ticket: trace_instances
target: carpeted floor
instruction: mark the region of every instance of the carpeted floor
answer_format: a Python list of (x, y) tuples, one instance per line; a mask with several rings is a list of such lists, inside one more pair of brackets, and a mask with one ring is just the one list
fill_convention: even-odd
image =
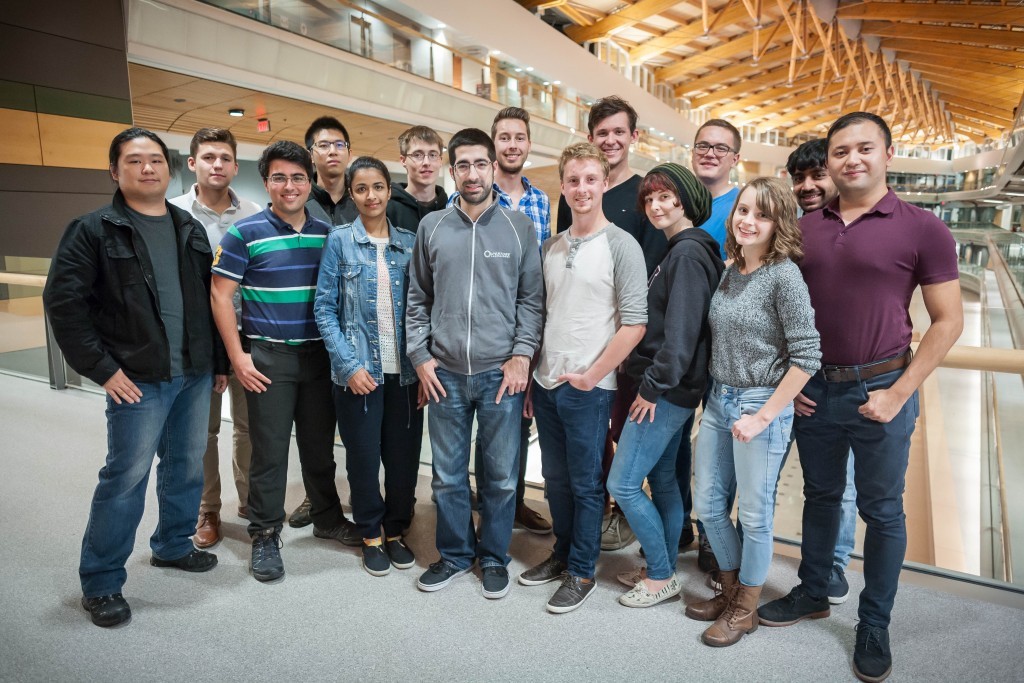
[[(408, 541), (418, 555), (418, 567), (375, 579), (360, 568), (357, 551), (313, 537), (310, 528), (284, 531), (285, 580), (265, 586), (248, 575), (249, 545), (230, 484), (225, 491), (225, 539), (215, 549), (221, 564), (210, 573), (197, 575), (150, 567), (147, 538), (155, 526), (156, 510), (152, 487), (124, 592), (135, 614), (129, 625), (109, 630), (94, 627), (79, 604), (78, 551), (96, 475), (106, 453), (102, 398), (78, 391), (54, 392), (42, 383), (0, 375), (0, 513), (4, 522), (0, 576), (0, 681), (173, 681), (178, 680), (339, 681), (680, 681), (853, 681), (849, 661), (854, 639), (856, 600), (834, 609), (831, 618), (782, 629), (761, 628), (733, 647), (715, 651), (698, 642), (704, 625), (684, 618), (679, 600), (640, 611), (619, 606), (615, 574), (638, 563), (637, 546), (601, 556), (598, 591), (576, 612), (555, 617), (543, 609), (555, 585), (526, 588), (516, 584), (502, 601), (484, 600), (477, 575), (464, 576), (439, 593), (422, 593), (414, 587), (415, 578), (435, 557), (428, 477), (421, 477), (418, 509)], [(1024, 673), (1024, 613), (1020, 609), (962, 597), (943, 591), (904, 583), (899, 594), (891, 634), (895, 658), (892, 681), (1019, 681)], [(513, 576), (547, 556), (552, 539), (516, 530), (511, 548)], [(769, 599), (787, 591), (795, 580), (795, 561), (777, 555), (765, 593)], [(707, 595), (691, 552), (680, 557), (686, 601)], [(290, 469), (289, 510), (302, 498), (295, 458)], [(860, 574), (849, 573), (854, 595), (863, 586)], [(228, 457), (223, 458), (224, 481), (230, 482)], [(340, 476), (341, 499), (347, 499), (347, 483)]]

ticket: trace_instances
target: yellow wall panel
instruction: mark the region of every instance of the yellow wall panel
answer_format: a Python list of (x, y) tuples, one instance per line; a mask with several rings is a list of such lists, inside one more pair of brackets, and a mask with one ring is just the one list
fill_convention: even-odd
[(40, 147), (40, 137), (36, 113), (32, 112), (0, 108), (0, 163), (11, 164), (42, 165), (42, 159)]
[(127, 127), (124, 123), (106, 122), (45, 114), (40, 113), (38, 117), (42, 151), (43, 165), (65, 167), (99, 169), (108, 168), (107, 153), (111, 139)]

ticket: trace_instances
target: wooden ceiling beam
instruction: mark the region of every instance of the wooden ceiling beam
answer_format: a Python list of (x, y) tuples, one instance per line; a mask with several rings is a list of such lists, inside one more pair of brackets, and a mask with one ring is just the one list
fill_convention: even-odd
[(1003, 121), (1008, 124), (1012, 122), (1012, 108), (1004, 110), (981, 103), (973, 99), (967, 99), (955, 96), (943, 95), (941, 99), (949, 105), (953, 105), (978, 112), (978, 114), (987, 116), (990, 120), (997, 121)]
[[(677, 86), (675, 90), (676, 97), (682, 97), (691, 92), (707, 91), (711, 88), (735, 79), (749, 77), (752, 71), (751, 64), (743, 62), (704, 74), (696, 78), (684, 81)], [(769, 69), (787, 62), (788, 56), (783, 48), (771, 52), (762, 60), (759, 68)]]
[[(735, 60), (737, 56), (749, 52), (753, 53), (754, 45), (754, 38), (752, 33), (747, 33), (691, 56), (685, 57), (675, 64), (671, 66), (658, 69), (655, 73), (656, 78), (662, 82), (674, 81), (699, 68), (707, 68), (714, 62), (725, 60)], [(783, 24), (779, 29), (779, 40), (789, 39), (789, 29)], [(748, 63), (748, 69), (752, 70), (756, 68)]]
[(787, 82), (789, 77), (787, 67), (780, 67), (765, 72), (750, 79), (742, 80), (737, 83), (718, 90), (711, 91), (707, 95), (690, 100), (693, 107), (699, 107), (749, 93), (761, 88)]
[(976, 75), (983, 74), (990, 76), (1002, 77), (1024, 83), (1024, 68), (1017, 68), (969, 59), (958, 56), (948, 56), (930, 55), (924, 58), (919, 54), (900, 51), (896, 53), (896, 60), (907, 61), (914, 70), (945, 73), (952, 71), (961, 71)]
[(608, 15), (589, 26), (571, 26), (566, 28), (565, 32), (568, 37), (580, 44), (587, 42), (601, 40), (607, 38), (613, 31), (632, 26), (679, 4), (678, 0), (639, 0), (633, 4), (613, 14)]
[[(630, 60), (635, 63), (640, 63), (664, 52), (689, 43), (693, 40), (705, 34), (703, 20), (695, 20), (685, 25), (642, 43), (630, 51)], [(718, 12), (713, 22), (725, 25), (734, 24), (748, 19), (747, 12), (741, 3), (733, 2)], [(662, 80), (672, 80), (667, 77)]]
[(1024, 48), (1024, 31), (1015, 31), (992, 29), (981, 29), (957, 27), (946, 27), (904, 24), (881, 21), (864, 21), (861, 25), (861, 35), (866, 35), (943, 42), (959, 44), (972, 43), (983, 46), (1002, 46), (1016, 48)]
[(966, 119), (965, 117), (955, 113), (951, 113), (953, 118), (956, 120), (963, 121), (963, 125), (982, 132), (988, 137), (994, 139), (999, 139), (1002, 135), (1002, 130)]
[(957, 114), (963, 117), (968, 117), (977, 119), (982, 122), (986, 122), (994, 127), (1004, 128), (1012, 122), (1009, 118), (996, 118), (980, 112), (964, 107), (948, 103), (945, 104), (945, 110), (952, 114)]
[(839, 6), (836, 12), (839, 19), (851, 19), (922, 22), (944, 22), (1013, 25), (1024, 26), (1024, 11), (1019, 6), (1013, 7), (977, 4), (930, 4), (868, 1), (853, 5)]
[(798, 101), (807, 102), (814, 101), (809, 97), (801, 97), (802, 94), (808, 94), (816, 86), (816, 77), (812, 74), (794, 82), (792, 88), (785, 85), (764, 90), (744, 98), (721, 104), (714, 107), (714, 112), (717, 117), (723, 110), (734, 111), (741, 111), (752, 107), (756, 107), (751, 111), (743, 113), (744, 120), (751, 120), (777, 113), (795, 106), (794, 102)]
[(967, 46), (957, 46), (954, 51), (948, 44), (924, 40), (916, 40), (911, 38), (897, 39), (886, 38), (882, 40), (880, 45), (882, 49), (888, 48), (903, 52), (925, 54), (948, 58), (953, 53), (957, 58), (961, 58), (1012, 66), (1024, 65), (1024, 52), (1002, 49)]

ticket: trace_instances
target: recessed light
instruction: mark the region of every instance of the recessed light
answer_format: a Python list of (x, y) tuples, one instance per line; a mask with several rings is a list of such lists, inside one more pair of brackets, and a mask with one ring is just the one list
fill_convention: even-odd
[(527, 67), (526, 70), (527, 72), (531, 72), (535, 69), (532, 67)]
[(556, 80), (552, 82), (554, 83), (552, 84), (556, 85), (560, 85), (561, 83), (561, 81), (560, 80)]
[(174, 102), (178, 103), (182, 103), (186, 102), (186, 99), (184, 98), (176, 98), (175, 97)]
[(492, 49), (491, 54), (496, 56), (501, 54), (500, 50), (493, 50)]
[(515, 68), (514, 71), (518, 73), (522, 73), (523, 71), (523, 69), (521, 68)]
[(244, 109), (238, 108), (233, 108), (228, 110), (228, 115), (234, 117), (244, 117)]
[(548, 86), (551, 85), (550, 81), (544, 81), (543, 84), (544, 86)]

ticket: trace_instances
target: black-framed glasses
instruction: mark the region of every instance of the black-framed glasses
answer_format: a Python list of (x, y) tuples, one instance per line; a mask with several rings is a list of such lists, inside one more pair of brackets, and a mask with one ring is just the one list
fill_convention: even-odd
[(694, 152), (701, 156), (706, 155), (709, 151), (713, 151), (714, 155), (720, 158), (730, 153), (736, 152), (730, 147), (721, 143), (713, 145), (706, 142), (699, 142), (694, 144), (693, 148)]
[(471, 168), (475, 168), (480, 173), (485, 173), (490, 167), (491, 169), (492, 162), (485, 160), (479, 160), (472, 163), (463, 161), (459, 162), (454, 165), (455, 171), (460, 175), (464, 175), (468, 174)]
[(433, 151), (426, 153), (419, 151), (407, 155), (405, 155), (416, 163), (421, 163), (426, 159), (432, 162), (438, 162), (441, 158), (441, 153)]
[(273, 185), (285, 185), (289, 180), (295, 187), (301, 187), (306, 185), (310, 182), (310, 178), (303, 174), (286, 175), (284, 174), (274, 174), (268, 177), (268, 182)]
[(314, 143), (313, 148), (322, 153), (329, 153), (333, 148), (338, 150), (339, 152), (349, 148), (350, 144), (344, 140), (337, 140), (333, 141), (321, 141)]

